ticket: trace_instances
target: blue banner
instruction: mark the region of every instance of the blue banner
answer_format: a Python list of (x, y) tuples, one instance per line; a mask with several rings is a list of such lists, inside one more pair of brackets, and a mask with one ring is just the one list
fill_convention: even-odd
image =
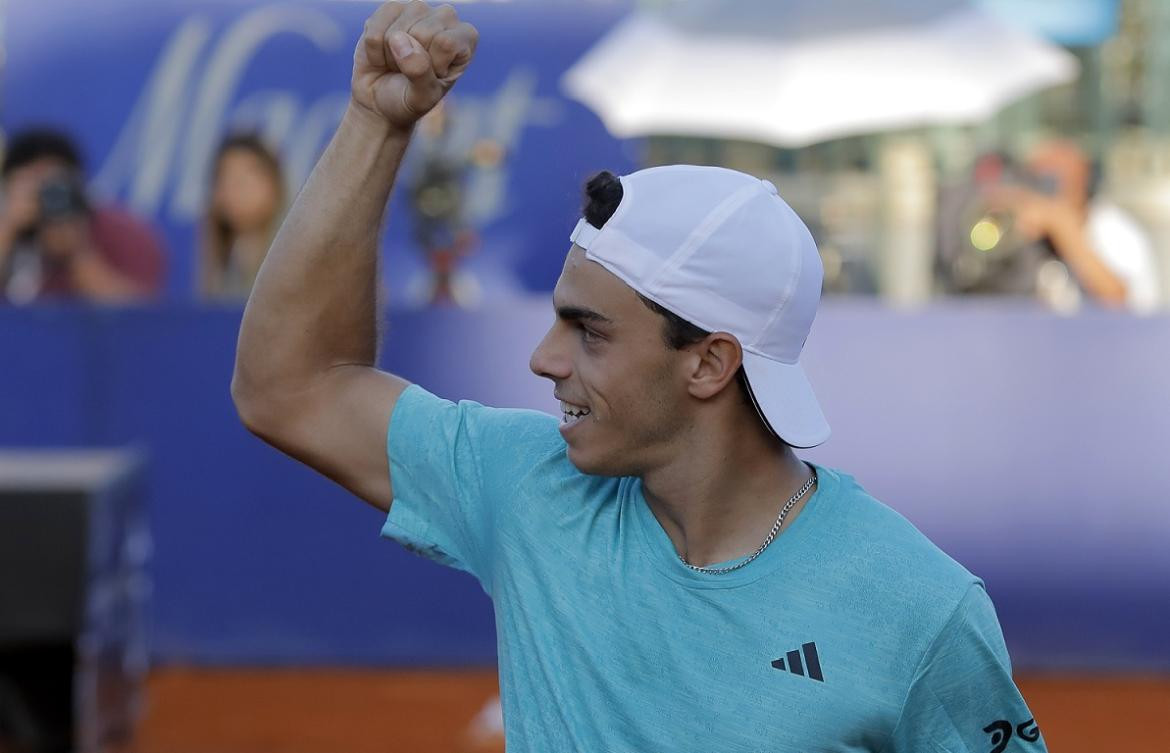
[[(296, 194), (330, 137), (347, 102), (353, 50), (366, 17), (378, 6), (372, 2), (237, 2), (194, 0), (144, 3), (137, 0), (9, 0), (6, 13), (3, 128), (7, 134), (33, 123), (55, 125), (72, 133), (84, 150), (92, 190), (125, 204), (155, 222), (169, 245), (168, 295), (178, 298), (193, 296), (197, 234), (209, 186), (210, 161), (222, 135), (236, 129), (258, 130), (281, 154), (291, 195)], [(629, 9), (626, 2), (557, 4), (518, 2), (460, 4), (458, 13), (481, 30), (477, 59), (450, 96), (452, 128), (447, 147), (466, 155), (464, 214), (478, 237), (478, 247), (463, 264), (478, 283), (481, 300), (552, 289), (578, 215), (582, 180), (599, 169), (627, 172), (635, 165), (631, 148), (614, 140), (590, 111), (560, 94), (559, 76)], [(399, 190), (385, 238), (386, 287), (397, 302), (416, 297), (429, 272)], [(408, 177), (419, 161), (413, 154), (403, 171)]]

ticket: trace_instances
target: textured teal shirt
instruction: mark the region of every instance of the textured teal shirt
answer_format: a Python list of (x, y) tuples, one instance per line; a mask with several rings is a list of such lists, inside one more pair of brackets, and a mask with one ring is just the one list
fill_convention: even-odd
[(982, 582), (937, 548), (903, 517), (868, 495), (850, 476), (818, 465), (819, 484), (801, 513), (758, 559), (728, 575), (697, 574), (684, 566), (642, 496), (639, 479), (586, 476), (570, 463), (554, 417), (540, 413), (451, 403), (411, 385), (397, 402), (387, 437), (395, 499), (382, 533), (416, 552), (474, 575), (494, 602), (501, 690), (508, 753), (579, 751), (734, 753), (840, 751), (960, 753), (1046, 750), (1038, 728), (1011, 678), (1010, 662), (993, 607)]

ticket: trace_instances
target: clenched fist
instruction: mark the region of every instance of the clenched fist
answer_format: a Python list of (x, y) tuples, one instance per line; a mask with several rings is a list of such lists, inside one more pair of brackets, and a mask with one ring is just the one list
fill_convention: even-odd
[(436, 105), (467, 68), (476, 48), (478, 32), (471, 24), (460, 21), (453, 7), (449, 5), (433, 7), (417, 0), (413, 2), (385, 2), (366, 22), (362, 37), (355, 50), (352, 80), (352, 97), (356, 104), (378, 115), (396, 128), (407, 129)]

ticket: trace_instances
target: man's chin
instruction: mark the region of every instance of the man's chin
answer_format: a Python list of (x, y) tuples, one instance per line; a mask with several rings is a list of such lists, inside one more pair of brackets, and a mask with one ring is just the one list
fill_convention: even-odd
[(608, 477), (616, 477), (630, 475), (612, 463), (608, 463), (600, 458), (592, 457), (587, 453), (575, 448), (571, 445), (567, 445), (567, 458), (580, 472), (589, 475)]

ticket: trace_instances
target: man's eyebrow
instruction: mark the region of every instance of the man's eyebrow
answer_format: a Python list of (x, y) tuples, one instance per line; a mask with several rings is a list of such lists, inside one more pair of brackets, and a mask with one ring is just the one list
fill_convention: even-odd
[(612, 320), (598, 312), (587, 308), (575, 306), (556, 306), (556, 313), (557, 317), (566, 321), (587, 321), (595, 323), (612, 324)]

